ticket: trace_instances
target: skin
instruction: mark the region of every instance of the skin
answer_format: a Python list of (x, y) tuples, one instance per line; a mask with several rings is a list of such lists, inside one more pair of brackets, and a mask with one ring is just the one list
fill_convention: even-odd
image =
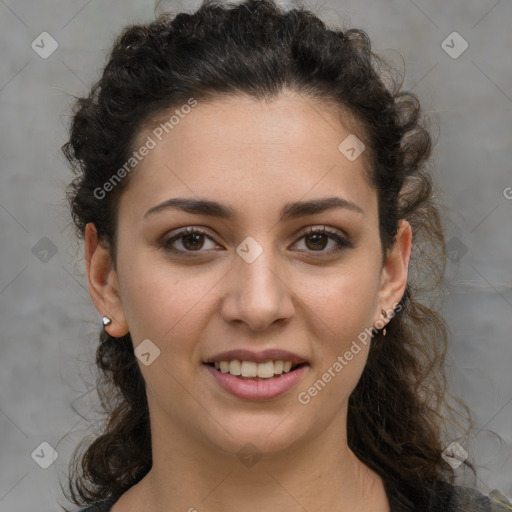
[[(346, 441), (347, 401), (365, 366), (368, 344), (305, 406), (297, 401), (298, 392), (308, 390), (366, 328), (386, 325), (381, 310), (391, 311), (405, 293), (412, 238), (410, 225), (402, 220), (396, 240), (383, 261), (378, 226), (377, 194), (367, 181), (362, 156), (350, 162), (337, 147), (352, 131), (328, 107), (296, 95), (284, 93), (268, 104), (243, 97), (226, 97), (196, 106), (138, 165), (119, 201), (117, 265), (113, 264), (108, 249), (99, 244), (93, 223), (86, 227), (86, 266), (91, 297), (98, 312), (113, 319), (107, 330), (116, 338), (130, 332), (135, 348), (147, 337), (160, 349), (160, 356), (150, 365), (139, 364), (146, 383), (152, 430), (153, 467), (147, 476), (119, 499), (112, 512), (198, 510), (211, 512), (258, 511), (390, 511), (382, 479), (354, 456)], [(239, 399), (221, 390), (201, 362), (215, 354), (237, 347), (258, 351), (277, 347), (297, 353), (311, 363), (299, 385), (277, 399), (261, 402)], [(231, 220), (167, 209), (143, 218), (148, 209), (172, 197), (203, 198), (228, 204), (236, 214)], [(284, 203), (339, 196), (359, 205), (363, 214), (343, 207), (280, 222), (279, 216)], [(167, 252), (160, 244), (186, 226), (199, 226), (212, 238), (176, 239), (172, 247), (195, 258)], [(303, 237), (306, 228), (326, 226), (354, 244), (335, 253), (336, 241), (328, 237)], [(249, 264), (235, 252), (238, 245), (250, 235), (264, 250), (256, 260)], [(236, 454), (249, 441), (263, 456), (254, 466), (246, 467)], [(139, 134), (143, 142), (150, 131)]]

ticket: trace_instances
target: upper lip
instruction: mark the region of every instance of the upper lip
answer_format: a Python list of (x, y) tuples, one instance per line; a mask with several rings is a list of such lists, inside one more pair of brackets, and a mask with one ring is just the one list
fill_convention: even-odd
[(252, 361), (258, 363), (263, 363), (271, 360), (276, 361), (280, 360), (285, 361), (290, 361), (295, 365), (305, 363), (307, 363), (307, 360), (291, 352), (278, 349), (270, 349), (258, 352), (256, 352), (249, 350), (237, 349), (223, 352), (205, 360), (204, 363), (208, 363), (234, 360), (247, 361)]

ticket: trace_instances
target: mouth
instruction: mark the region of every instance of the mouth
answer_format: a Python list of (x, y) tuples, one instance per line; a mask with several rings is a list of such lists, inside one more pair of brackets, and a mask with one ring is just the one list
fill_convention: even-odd
[(250, 361), (241, 361), (235, 360), (233, 361), (207, 362), (202, 364), (210, 367), (220, 373), (228, 374), (241, 380), (258, 381), (266, 381), (279, 379), (304, 367), (310, 364), (306, 362), (295, 364), (290, 362), (282, 361), (269, 361), (262, 363), (257, 363)]
[(309, 362), (299, 361), (293, 363), (289, 361), (285, 362), (281, 360), (259, 362), (234, 360), (215, 361), (203, 362), (202, 366), (211, 377), (211, 382), (214, 386), (218, 386), (226, 392), (240, 399), (255, 401), (273, 400), (288, 394), (304, 380), (309, 372)]

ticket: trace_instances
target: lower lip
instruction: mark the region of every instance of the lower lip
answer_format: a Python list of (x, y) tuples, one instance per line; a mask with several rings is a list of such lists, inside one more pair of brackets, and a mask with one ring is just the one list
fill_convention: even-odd
[(285, 393), (295, 386), (300, 379), (308, 370), (308, 365), (302, 366), (293, 371), (271, 378), (263, 380), (255, 380), (239, 378), (228, 373), (223, 373), (213, 367), (208, 365), (204, 365), (220, 386), (233, 395), (240, 398), (252, 400), (266, 400), (278, 397)]

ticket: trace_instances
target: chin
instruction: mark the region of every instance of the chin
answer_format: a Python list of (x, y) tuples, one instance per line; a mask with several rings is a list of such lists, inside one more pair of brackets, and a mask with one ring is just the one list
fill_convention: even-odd
[(293, 448), (297, 443), (301, 442), (302, 436), (297, 425), (288, 424), (284, 426), (283, 418), (285, 415), (278, 420), (266, 418), (259, 421), (253, 417), (250, 421), (241, 421), (237, 424), (231, 424), (226, 429), (229, 434), (221, 428), (219, 433), (221, 436), (210, 437), (210, 442), (218, 449), (223, 452), (231, 455), (235, 455), (239, 458), (252, 455), (256, 457), (263, 455), (275, 454)]

